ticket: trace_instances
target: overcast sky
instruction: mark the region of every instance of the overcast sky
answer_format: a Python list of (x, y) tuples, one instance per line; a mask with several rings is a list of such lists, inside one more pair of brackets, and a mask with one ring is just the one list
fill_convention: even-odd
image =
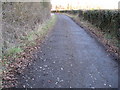
[(99, 7), (103, 9), (117, 9), (118, 7), (118, 3), (120, 0), (51, 0), (53, 6), (58, 5), (67, 6), (68, 4), (68, 3), (72, 5), (73, 6), (80, 6), (82, 8), (90, 7), (91, 8)]

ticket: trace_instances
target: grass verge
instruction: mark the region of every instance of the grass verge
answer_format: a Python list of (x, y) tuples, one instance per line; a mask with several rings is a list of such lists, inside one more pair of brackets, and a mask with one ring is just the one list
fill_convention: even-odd
[(31, 54), (36, 51), (39, 47), (38, 47), (40, 44), (44, 39), (49, 32), (53, 27), (56, 21), (56, 15), (53, 15), (53, 16), (41, 25), (40, 25), (33, 31), (29, 32), (26, 36), (22, 36), (21, 40), (18, 41), (20, 42), (19, 46), (10, 48), (10, 49), (5, 52), (3, 56), (2, 61), (3, 71), (2, 69), (3, 74), (2, 79), (3, 77), (2, 86), (3, 88), (7, 88), (16, 86), (17, 84), (17, 78), (15, 77), (16, 73), (18, 75), (22, 73), (23, 73), (24, 69), (32, 62), (33, 55)]

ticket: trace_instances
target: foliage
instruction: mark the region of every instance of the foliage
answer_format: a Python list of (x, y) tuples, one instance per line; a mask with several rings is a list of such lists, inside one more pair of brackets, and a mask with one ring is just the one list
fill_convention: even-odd
[[(22, 43), (20, 42), (18, 42), (22, 39), (27, 39), (23, 37), (29, 34), (29, 32), (34, 31), (37, 26), (38, 28), (38, 25), (43, 24), (46, 20), (50, 18), (50, 14), (51, 6), (50, 2), (39, 2), (41, 3), (33, 2), (3, 2), (2, 5), (2, 17), (3, 15), (2, 20), (3, 23), (2, 28), (3, 26), (2, 31), (3, 45), (3, 49), (2, 51), (3, 53), (8, 49), (12, 47), (15, 47), (20, 46), (18, 45)], [(31, 35), (29, 35), (28, 39), (30, 40), (34, 38), (36, 38)]]
[[(119, 32), (120, 26), (120, 12), (117, 10), (90, 10), (88, 11), (84, 11), (84, 13), (82, 15), (83, 16), (85, 20), (87, 20), (96, 26), (100, 28), (103, 32), (108, 33), (114, 37), (119, 38), (120, 40), (120, 30)], [(81, 15), (81, 14), (79, 15), (80, 17)]]

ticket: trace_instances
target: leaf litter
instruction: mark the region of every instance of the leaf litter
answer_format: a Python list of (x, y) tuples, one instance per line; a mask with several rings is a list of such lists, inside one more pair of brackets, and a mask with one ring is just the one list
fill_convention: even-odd
[[(37, 52), (38, 47), (37, 49), (38, 45), (37, 44), (38, 43), (42, 42), (40, 40), (36, 40), (36, 44), (37, 45), (33, 46), (29, 46), (24, 48), (24, 52), (17, 54), (18, 57), (17, 58), (13, 57), (12, 58), (10, 57), (4, 57), (2, 61), (7, 62), (7, 60), (12, 61), (14, 62), (7, 64), (3, 64), (3, 68), (4, 66), (5, 68), (3, 71), (2, 84), (2, 88), (6, 88), (15, 87), (18, 83), (18, 78), (17, 80), (16, 75), (20, 75), (20, 74), (24, 73), (24, 69), (29, 66), (30, 66), (32, 61), (35, 60), (32, 58), (37, 58), (39, 57), (35, 54), (34, 56), (33, 54), (36, 50)], [(43, 59), (42, 56), (41, 59)]]

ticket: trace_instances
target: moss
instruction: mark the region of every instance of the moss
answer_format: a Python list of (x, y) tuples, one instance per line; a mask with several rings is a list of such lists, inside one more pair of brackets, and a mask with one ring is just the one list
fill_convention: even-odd
[(23, 51), (20, 47), (11, 47), (13, 48), (9, 48), (5, 53), (4, 56), (9, 57), (9, 56), (13, 57), (17, 56), (15, 55)]

